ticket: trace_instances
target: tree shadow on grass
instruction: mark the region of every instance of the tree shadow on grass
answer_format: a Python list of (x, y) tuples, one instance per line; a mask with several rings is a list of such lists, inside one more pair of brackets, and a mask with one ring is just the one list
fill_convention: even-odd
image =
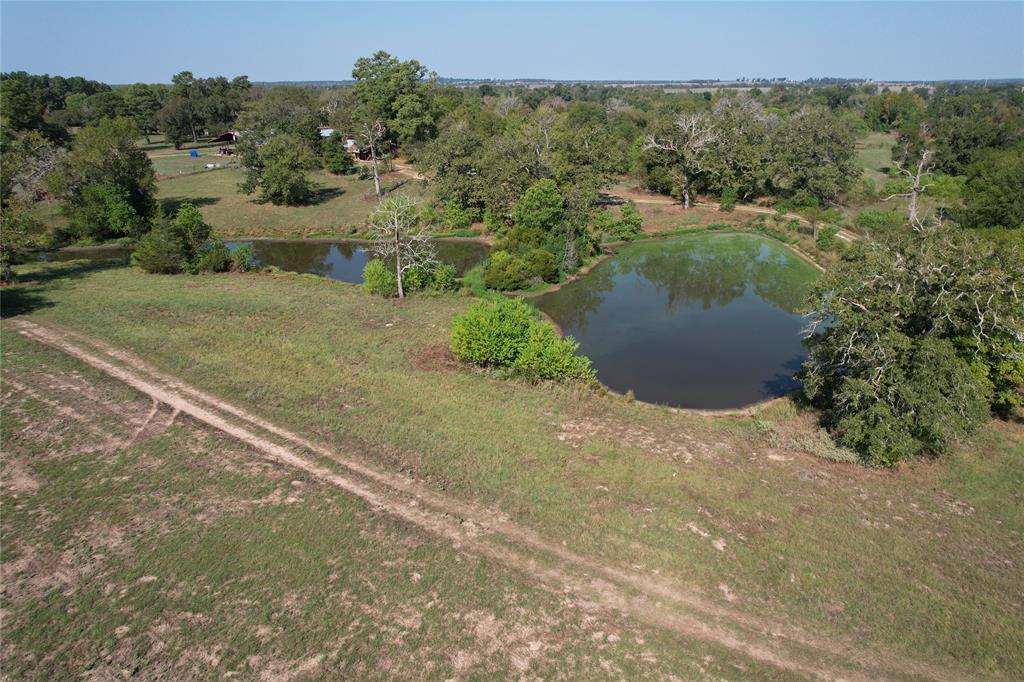
[(317, 205), (339, 197), (345, 194), (345, 189), (334, 187), (319, 187), (314, 193), (314, 197), (309, 203), (309, 205)]
[(160, 205), (165, 215), (173, 217), (184, 203), (190, 203), (198, 208), (214, 204), (220, 201), (220, 197), (168, 197), (160, 201)]
[(19, 274), (17, 282), (0, 289), (0, 317), (7, 319), (20, 315), (24, 315), (43, 308), (52, 307), (55, 303), (47, 296), (48, 292), (69, 282), (103, 270), (125, 267), (124, 260), (115, 259), (111, 260), (82, 260), (53, 263), (33, 272)]

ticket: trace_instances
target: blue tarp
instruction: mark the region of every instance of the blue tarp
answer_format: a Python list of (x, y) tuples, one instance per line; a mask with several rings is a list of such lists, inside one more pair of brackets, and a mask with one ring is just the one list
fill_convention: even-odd
[(193, 158), (198, 158), (200, 153), (196, 150), (191, 150), (190, 153), (190, 157)]

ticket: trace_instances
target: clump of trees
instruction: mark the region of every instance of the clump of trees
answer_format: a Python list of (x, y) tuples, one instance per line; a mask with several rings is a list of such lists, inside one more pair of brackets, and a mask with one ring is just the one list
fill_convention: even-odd
[(823, 420), (840, 443), (859, 452), (867, 462), (886, 465), (921, 454), (940, 453), (957, 440), (971, 436), (988, 418), (991, 411), (1004, 414), (1024, 401), (1024, 255), (1019, 247), (1006, 249), (947, 223), (893, 233), (878, 240), (859, 242), (817, 282), (811, 298), (811, 334), (806, 341), (808, 355), (801, 372), (805, 395), (822, 410)]
[(560, 272), (575, 270), (581, 257), (590, 257), (595, 247), (593, 236), (586, 230), (585, 216), (573, 210), (553, 179), (541, 179), (529, 188), (512, 208), (512, 225), (495, 245), (485, 266), (485, 282), (488, 288), (507, 290), (523, 288), (536, 281), (554, 282), (559, 280)]
[(590, 384), (597, 381), (589, 359), (576, 354), (578, 343), (571, 337), (561, 338), (551, 325), (539, 318), (539, 314), (520, 299), (497, 299), (474, 302), (465, 313), (453, 319), (450, 348), (458, 358), (485, 367), (497, 368), (532, 379), (571, 380)]
[(228, 269), (232, 262), (232, 256), (222, 240), (211, 237), (212, 227), (204, 221), (198, 208), (188, 202), (179, 208), (174, 219), (161, 219), (153, 229), (141, 239), (132, 255), (132, 263), (150, 273), (170, 274), (185, 272), (195, 274), (203, 272), (220, 272)]

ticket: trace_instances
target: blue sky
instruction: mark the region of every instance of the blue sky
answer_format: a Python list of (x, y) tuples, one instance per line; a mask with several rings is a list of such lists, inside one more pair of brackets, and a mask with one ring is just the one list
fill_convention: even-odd
[(1024, 77), (1024, 2), (732, 2), (656, 3), (636, 2), (450, 3), (164, 2), (0, 2), (0, 69), (83, 76), (112, 83), (165, 82), (177, 71), (188, 69), (201, 76), (246, 74), (253, 80), (336, 80), (350, 78), (352, 61), (380, 49), (422, 62), (443, 76), (470, 77), (588, 79), (658, 79), (835, 76), (901, 80)]

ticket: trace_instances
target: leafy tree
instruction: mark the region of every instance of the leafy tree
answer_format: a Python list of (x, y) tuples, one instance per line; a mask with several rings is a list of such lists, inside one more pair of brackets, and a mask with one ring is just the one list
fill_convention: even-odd
[(159, 128), (158, 115), (163, 104), (162, 99), (163, 92), (161, 88), (142, 83), (137, 83), (124, 88), (123, 99), (127, 115), (131, 117), (148, 142), (151, 133)]
[(435, 132), (435, 120), (430, 101), (430, 83), (436, 76), (416, 60), (402, 61), (384, 51), (378, 51), (373, 56), (357, 59), (351, 75), (355, 81), (353, 91), (359, 103), (360, 112), (359, 119), (365, 122), (380, 121), (396, 142), (403, 144), (427, 140)]
[(328, 171), (336, 175), (341, 175), (353, 173), (357, 167), (353, 157), (345, 147), (345, 142), (339, 131), (335, 131), (322, 143), (322, 153), (324, 160), (324, 164)]
[(860, 241), (814, 285), (810, 315), (815, 332), (806, 339), (808, 355), (801, 372), (806, 396), (823, 411), (823, 418), (841, 443), (857, 450), (869, 462), (887, 464), (920, 454), (941, 452), (954, 440), (971, 435), (987, 418), (989, 407), (1003, 409), (1024, 354), (1024, 314), (1020, 302), (1024, 263), (1019, 249), (1003, 250), (964, 231), (945, 226), (901, 232), (877, 242)]
[(740, 198), (749, 199), (765, 192), (768, 183), (769, 169), (769, 146), (775, 120), (765, 112), (761, 105), (748, 97), (721, 99), (714, 107), (711, 114), (717, 134), (713, 141), (700, 156), (700, 168), (708, 190), (722, 192), (733, 189)]
[(43, 181), (61, 159), (58, 148), (39, 131), (31, 130), (0, 138), (0, 282), (8, 282), (13, 279), (12, 258), (18, 252), (35, 244), (43, 231), (43, 225), (31, 214), (32, 206), (43, 192)]
[(805, 108), (779, 122), (772, 136), (771, 186), (778, 192), (792, 196), (813, 196), (823, 203), (831, 202), (842, 192), (851, 186), (861, 172), (855, 161), (855, 145), (851, 133), (826, 109), (813, 109)]
[(248, 175), (238, 188), (245, 194), (259, 193), (261, 201), (268, 201), (274, 204), (297, 205), (308, 203), (316, 196), (317, 186), (308, 176), (308, 171), (318, 166), (317, 159), (305, 144), (304, 140), (292, 134), (282, 133), (272, 137), (264, 144), (245, 154), (242, 159)]
[(158, 113), (157, 122), (159, 128), (163, 130), (167, 139), (174, 145), (175, 149), (180, 149), (186, 141), (197, 137), (196, 130), (202, 123), (198, 113), (192, 104), (185, 98), (177, 94), (171, 94), (166, 100)]
[(310, 149), (316, 149), (320, 143), (319, 125), (321, 121), (318, 98), (314, 92), (297, 87), (288, 86), (271, 88), (259, 91), (245, 106), (243, 111), (239, 114), (237, 124), (246, 137), (262, 141), (274, 135), (287, 133), (302, 139)]
[(201, 109), (201, 95), (199, 91), (200, 87), (198, 82), (191, 71), (182, 71), (172, 77), (172, 93), (175, 104), (179, 109), (179, 122), (188, 125), (187, 129), (191, 136), (193, 143), (198, 142), (198, 133), (204, 122)]
[(969, 166), (963, 190), (964, 206), (953, 212), (957, 221), (967, 227), (991, 228), (996, 227), (1016, 229), (1024, 228), (1024, 148), (1008, 150), (994, 150)]
[(537, 182), (529, 188), (513, 208), (512, 215), (516, 224), (524, 229), (546, 234), (556, 231), (564, 220), (564, 198), (553, 180), (545, 179)]
[(83, 186), (76, 200), (76, 207), (69, 217), (70, 226), (76, 235), (93, 240), (100, 240), (112, 237), (128, 236), (139, 237), (145, 230), (147, 223), (135, 210), (129, 202), (127, 192), (119, 186), (106, 183), (93, 183)]
[[(124, 234), (124, 229), (137, 235), (147, 229), (156, 211), (154, 172), (150, 159), (135, 145), (139, 134), (135, 122), (128, 118), (102, 119), (97, 125), (82, 128), (74, 139), (66, 163), (51, 176), (51, 189), (65, 200), (63, 209), (72, 225), (77, 227), (85, 235), (96, 237)], [(99, 227), (89, 225), (100, 214), (108, 216), (110, 221)]]

